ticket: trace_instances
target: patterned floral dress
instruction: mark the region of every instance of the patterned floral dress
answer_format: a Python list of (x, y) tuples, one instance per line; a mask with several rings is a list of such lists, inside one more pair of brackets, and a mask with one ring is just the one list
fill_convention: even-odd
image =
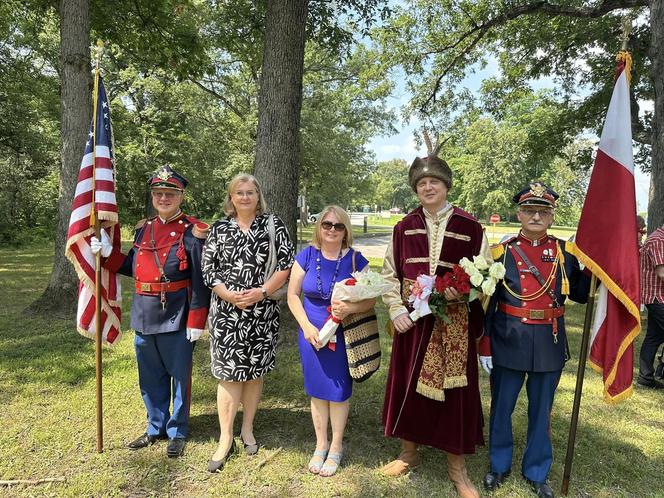
[[(212, 293), (209, 317), (211, 368), (214, 378), (227, 381), (249, 381), (262, 377), (275, 367), (275, 352), (279, 328), (279, 302), (265, 298), (243, 311)], [(231, 218), (218, 221), (212, 226), (204, 247), (202, 268), (205, 284), (212, 288), (222, 283), (230, 290), (235, 291), (258, 287), (264, 285), (265, 269), (269, 254), (268, 216), (274, 215), (263, 214), (257, 216), (246, 233), (242, 231), (235, 220)], [(277, 271), (286, 270), (293, 265), (293, 246), (286, 228), (282, 221), (275, 215), (275, 243), (277, 254)]]

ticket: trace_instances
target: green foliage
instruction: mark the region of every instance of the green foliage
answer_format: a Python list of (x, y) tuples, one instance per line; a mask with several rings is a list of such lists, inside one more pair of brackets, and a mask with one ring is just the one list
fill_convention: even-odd
[(445, 146), (445, 154), (455, 174), (453, 188), (450, 193), (450, 199), (483, 220), (494, 213), (501, 214), (503, 219), (509, 219), (514, 210), (512, 199), (517, 190), (531, 181), (539, 179), (548, 183), (562, 194), (558, 220), (572, 224), (577, 222), (585, 193), (590, 163), (589, 149), (592, 145), (587, 142), (575, 142), (564, 148), (565, 137), (550, 135), (549, 131), (564, 112), (564, 107), (554, 100), (548, 92), (526, 93), (505, 110), (500, 120), (489, 115), (483, 115), (470, 119), (468, 125), (456, 129), (455, 134)]
[(408, 164), (403, 160), (396, 159), (389, 161), (381, 162), (377, 164), (376, 169), (372, 174), (371, 181), (373, 188), (373, 202), (384, 210), (388, 210), (394, 207), (400, 208), (403, 212), (407, 212), (418, 205), (417, 197), (410, 186), (408, 179)]
[[(653, 82), (648, 76), (650, 69), (649, 47), (651, 36), (647, 1), (621, 1), (593, 4), (577, 0), (555, 3), (542, 2), (520, 3), (491, 0), (411, 0), (398, 8), (385, 27), (375, 32), (375, 38), (382, 48), (385, 59), (403, 68), (414, 96), (405, 113), (419, 115), (433, 128), (448, 129), (452, 123), (478, 108), (502, 120), (514, 104), (530, 91), (533, 81), (543, 78), (555, 85), (562, 112), (547, 131), (549, 136), (566, 143), (587, 130), (596, 132), (600, 129), (612, 88), (616, 54), (621, 45), (620, 32), (623, 18), (628, 15), (635, 24), (629, 45), (634, 61), (631, 84), (634, 139), (643, 146), (637, 158), (647, 170), (652, 115), (648, 113), (638, 117), (639, 101), (653, 100)], [(490, 64), (498, 63), (498, 75), (485, 80), (480, 98), (469, 92), (463, 80)], [(541, 144), (539, 150), (548, 149), (548, 156), (560, 150), (560, 146), (548, 141)]]
[(45, 12), (39, 9), (32, 10), (22, 2), (6, 2), (0, 8), (0, 25), (4, 43), (0, 45), (0, 241), (4, 243), (18, 243), (26, 240), (37, 232), (52, 230), (55, 226), (55, 206), (58, 194), (57, 173), (59, 162), (58, 88), (52, 63), (53, 41), (57, 33), (57, 25), (52, 12)]

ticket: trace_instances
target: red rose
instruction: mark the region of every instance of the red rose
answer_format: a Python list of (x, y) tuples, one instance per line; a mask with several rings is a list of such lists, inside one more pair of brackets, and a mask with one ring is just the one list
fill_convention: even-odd
[(356, 279), (352, 278), (350, 278), (346, 281), (345, 285), (350, 286), (355, 286), (357, 282)]
[(463, 281), (465, 282), (460, 282), (457, 287), (458, 292), (465, 295), (465, 294), (469, 294), (471, 289), (471, 286), (469, 282)]

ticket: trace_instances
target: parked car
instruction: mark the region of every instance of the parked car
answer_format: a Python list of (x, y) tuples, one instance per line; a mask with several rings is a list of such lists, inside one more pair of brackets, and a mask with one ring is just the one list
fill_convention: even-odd
[(394, 207), (389, 210), (391, 214), (399, 214), (401, 213), (401, 209), (398, 207)]

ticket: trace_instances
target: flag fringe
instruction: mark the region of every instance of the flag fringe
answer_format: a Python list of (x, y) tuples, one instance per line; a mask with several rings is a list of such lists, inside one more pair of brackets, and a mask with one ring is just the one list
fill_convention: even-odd
[[(596, 262), (587, 255), (577, 246), (575, 242), (568, 242), (565, 247), (570, 253), (576, 256), (578, 260), (592, 271), (607, 289), (614, 296), (621, 302), (636, 321), (636, 325), (622, 340), (616, 354), (616, 358), (612, 365), (608, 375), (604, 381), (604, 399), (609, 403), (614, 404), (631, 396), (633, 390), (631, 385), (623, 391), (615, 395), (611, 395), (608, 391), (616, 376), (618, 366), (625, 352), (639, 334), (641, 329), (640, 312), (636, 306), (622, 290)], [(603, 368), (589, 359), (591, 367), (603, 374)]]

